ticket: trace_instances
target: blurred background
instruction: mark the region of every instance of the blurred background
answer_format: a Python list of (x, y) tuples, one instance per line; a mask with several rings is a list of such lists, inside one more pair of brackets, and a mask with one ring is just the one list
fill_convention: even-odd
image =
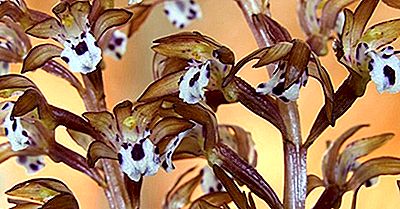
[[(151, 67), (153, 54), (150, 48), (153, 40), (179, 31), (167, 21), (160, 4), (152, 13), (140, 30), (129, 40), (127, 53), (123, 57), (122, 61), (115, 61), (109, 57), (105, 57), (107, 66), (104, 74), (107, 104), (109, 109), (119, 102), (126, 99), (135, 100), (152, 80)], [(326, 141), (334, 139), (347, 129), (358, 124), (370, 124), (371, 126), (357, 133), (355, 139), (391, 131), (397, 135), (382, 148), (372, 153), (371, 157), (385, 155), (400, 156), (400, 95), (378, 94), (374, 85), (370, 84), (364, 98), (357, 101), (344, 117), (338, 120), (335, 128), (329, 128), (309, 150), (308, 161), (308, 172), (321, 176), (321, 160), (326, 147)], [(268, 123), (256, 116), (240, 105), (221, 106), (218, 113), (218, 123), (240, 125), (252, 134), (258, 153), (258, 170), (282, 198), (283, 195), (283, 159), (282, 144), (279, 132)], [(233, 0), (199, 0), (203, 13), (203, 18), (191, 24), (186, 30), (196, 30), (214, 38), (234, 51), (237, 59), (239, 59), (257, 48), (256, 43), (239, 9)], [(15, 159), (11, 159), (0, 165), (0, 208), (10, 208), (4, 192), (15, 184), (32, 177), (55, 177), (65, 182), (77, 197), (82, 209), (90, 209), (94, 208), (105, 209), (109, 207), (102, 191), (98, 189), (97, 185), (87, 177), (61, 164), (53, 164), (46, 157), (46, 167), (34, 176), (27, 176), (24, 168), (16, 164)], [(83, 104), (75, 90), (64, 81), (39, 70), (27, 75), (36, 82), (51, 104), (79, 114), (84, 112)], [(165, 194), (181, 173), (195, 164), (202, 166), (204, 162), (182, 161), (175, 164), (177, 168), (171, 175), (161, 171), (155, 176), (145, 178), (142, 197), (142, 208), (147, 209), (160, 208)], [(386, 209), (398, 208), (400, 201), (400, 194), (395, 183), (396, 177), (381, 177), (378, 184), (370, 188), (362, 188), (359, 193), (358, 208), (369, 209), (379, 208)], [(300, 109), (303, 137), (306, 137), (313, 122), (323, 103), (323, 93), (317, 82), (311, 79), (306, 88), (302, 89), (298, 103)], [(294, 38), (304, 38), (296, 18), (296, 0), (271, 0), (271, 11), (274, 18), (288, 29)], [(331, 50), (327, 57), (322, 58), (323, 65), (328, 69), (336, 89), (347, 75), (347, 71), (337, 63)], [(380, 4), (369, 24), (399, 17), (400, 12)], [(240, 76), (255, 85), (269, 78), (265, 70), (253, 70), (248, 67), (240, 72)], [(27, 0), (28, 6), (48, 12), (56, 4), (57, 0)], [(82, 154), (85, 152), (67, 137), (64, 127), (57, 128), (57, 140)], [(312, 192), (307, 200), (307, 208), (311, 208), (322, 191), (321, 187)], [(344, 198), (342, 208), (350, 208), (352, 194), (348, 193)], [(262, 201), (257, 200), (258, 208), (268, 208)], [(21, 66), (13, 66), (13, 73), (19, 72)], [(127, 0), (117, 0), (119, 5), (126, 5)]]

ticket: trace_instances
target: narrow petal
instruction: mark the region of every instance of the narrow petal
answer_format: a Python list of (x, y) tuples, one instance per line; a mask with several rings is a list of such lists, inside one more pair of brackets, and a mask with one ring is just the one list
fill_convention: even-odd
[(156, 151), (156, 147), (152, 144), (151, 140), (147, 138), (143, 138), (136, 143), (132, 143), (128, 142), (122, 145), (121, 149), (119, 150), (118, 157), (119, 163), (124, 173), (128, 175), (133, 181), (138, 182), (142, 176), (146, 176), (155, 175), (159, 168), (160, 164), (160, 160), (159, 155)]
[(174, 0), (172, 1), (165, 1), (164, 4), (164, 12), (167, 16), (170, 22), (176, 27), (182, 29), (191, 23), (193, 20), (198, 19), (202, 17), (202, 14), (200, 6), (198, 5), (196, 1), (192, 0)]
[(193, 193), (200, 182), (201, 178), (201, 174), (199, 174), (189, 180), (185, 182), (180, 185), (180, 184), (184, 177), (193, 172), (192, 171), (196, 168), (194, 167), (193, 167), (183, 173), (178, 179), (174, 185), (168, 192), (165, 199), (163, 204), (163, 208), (168, 209), (180, 209), (184, 207), (188, 204), (190, 203), (190, 198)]
[(38, 204), (43, 205), (39, 208), (61, 208), (80, 209), (77, 201), (70, 189), (62, 182), (56, 179), (46, 178), (36, 178), (17, 184), (5, 193), (11, 197), (10, 201), (17, 204), (16, 208), (25, 208), (23, 204)]
[(176, 149), (179, 145), (187, 133), (187, 131), (185, 131), (183, 132), (178, 134), (174, 139), (170, 141), (166, 148), (164, 152), (161, 156), (162, 164), (163, 169), (167, 171), (167, 172), (171, 172), (175, 167), (172, 161), (172, 158), (174, 153)]
[(120, 60), (125, 53), (128, 39), (126, 34), (119, 30), (115, 30), (113, 33), (111, 38), (108, 44), (106, 50), (105, 48), (105, 53), (113, 57), (114, 59), (119, 60)]
[(179, 82), (179, 97), (185, 102), (189, 104), (194, 104), (200, 101), (205, 99), (205, 88), (208, 84), (211, 73), (211, 66), (210, 68), (211, 63), (207, 60), (204, 64), (195, 60), (191, 60), (188, 64), (187, 71), (181, 78)]
[(364, 184), (367, 181), (372, 178), (382, 175), (396, 175), (400, 174), (400, 159), (391, 157), (381, 157), (379, 158), (374, 158), (363, 163), (355, 170), (352, 176), (346, 185), (346, 190), (353, 190), (358, 188)]
[(400, 2), (396, 0), (384, 0), (382, 1), (388, 5), (388, 6), (398, 9), (400, 9)]
[(389, 46), (379, 51), (372, 50), (366, 53), (370, 58), (368, 63), (368, 67), (370, 71), (370, 75), (372, 80), (376, 85), (376, 87), (379, 93), (387, 92), (392, 93), (396, 93), (400, 92), (400, 59), (394, 53), (393, 47)]
[(43, 156), (18, 156), (17, 161), (17, 163), (25, 167), (28, 173), (29, 174), (33, 174), (44, 168), (45, 164), (43, 163), (45, 162)]
[[(215, 209), (221, 209), (221, 207), (226, 205), (230, 203), (232, 200), (230, 196), (227, 192), (215, 192), (213, 193), (204, 195), (197, 199), (193, 201), (189, 208), (190, 209), (200, 209), (204, 208)], [(254, 208), (256, 207), (252, 208), (250, 209), (256, 209)]]
[(136, 4), (138, 5), (134, 5), (132, 9), (133, 15), (132, 19), (130, 20), (128, 32), (128, 37), (131, 37), (143, 24), (151, 12), (154, 7), (154, 4)]
[(345, 147), (345, 148), (339, 156), (338, 161), (338, 166), (336, 170), (338, 172), (338, 176), (337, 183), (341, 185), (345, 183), (348, 177), (348, 173), (354, 168), (354, 164), (356, 164), (356, 160), (364, 156), (368, 155), (368, 154), (382, 146), (394, 136), (393, 134), (384, 134), (366, 138), (355, 141)]
[(22, 73), (33, 71), (43, 66), (50, 60), (55, 57), (59, 57), (62, 53), (62, 48), (52, 44), (43, 44), (41, 45), (36, 46), (32, 49), (31, 49), (27, 56), (24, 60), (23, 68), (22, 69)]
[(82, 32), (80, 36), (76, 38), (68, 39), (64, 43), (64, 49), (61, 53), (61, 58), (69, 65), (71, 72), (79, 72), (85, 74), (87, 74), (96, 70), (96, 66), (99, 64), (102, 59), (101, 50), (98, 46), (94, 37), (90, 32)]
[(367, 42), (370, 47), (375, 49), (393, 42), (400, 36), (400, 19), (394, 19), (396, 20), (391, 20), (379, 23), (367, 29), (365, 33), (363, 35), (361, 39), (361, 42)]
[(98, 18), (94, 24), (92, 31), (95, 37), (99, 40), (100, 40), (103, 35), (110, 29), (114, 27), (121, 26), (127, 23), (131, 17), (132, 13), (124, 9), (108, 9), (98, 17)]
[(60, 42), (64, 41), (65, 36), (65, 32), (66, 33), (64, 29), (56, 18), (51, 17), (45, 20), (34, 25), (28, 29), (27, 29), (26, 33), (35, 37), (40, 38), (49, 39), (47, 38), (52, 38)]

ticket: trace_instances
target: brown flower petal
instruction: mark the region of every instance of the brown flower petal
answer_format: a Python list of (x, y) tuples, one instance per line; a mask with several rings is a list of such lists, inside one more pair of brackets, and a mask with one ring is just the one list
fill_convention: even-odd
[(252, 19), (258, 31), (266, 31), (267, 34), (262, 34), (262, 36), (266, 36), (267, 38), (267, 42), (272, 41), (271, 45), (276, 44), (280, 42), (283, 42), (292, 40), (292, 38), (290, 34), (286, 28), (285, 28), (276, 21), (269, 16), (265, 14), (256, 14), (252, 16)]
[(4, 17), (7, 16), (13, 20), (13, 21), (18, 22), (26, 15), (14, 2), (10, 1), (5, 1), (1, 3), (0, 8), (0, 17)]
[(362, 124), (364, 125), (358, 125), (351, 128), (344, 133), (335, 140), (332, 142), (324, 156), (323, 161), (323, 168), (322, 168), (324, 179), (325, 182), (331, 184), (335, 184), (337, 180), (336, 177), (336, 173), (335, 171), (337, 162), (339, 159), (339, 152), (341, 147), (345, 142), (348, 139), (361, 129), (362, 128), (370, 126), (368, 125)]
[(363, 0), (358, 6), (355, 11), (354, 13), (354, 17), (353, 26), (351, 32), (352, 34), (351, 38), (353, 46), (357, 43), (355, 42), (360, 39), (369, 20), (377, 6), (379, 2), (379, 0)]
[(189, 105), (185, 103), (179, 101), (178, 103), (175, 103), (175, 111), (186, 119), (191, 120), (203, 126), (203, 134), (205, 139), (204, 144), (204, 149), (207, 151), (211, 150), (217, 142), (218, 140), (217, 126), (217, 122), (216, 117), (213, 112), (206, 107), (200, 104), (193, 105)]
[(197, 32), (183, 32), (176, 34), (172, 35), (155, 40), (153, 43), (158, 44), (151, 47), (154, 51), (168, 57), (173, 57), (182, 58), (187, 60), (192, 59), (200, 60), (205, 59), (213, 59), (213, 51), (222, 47), (215, 41), (208, 37), (201, 34)]
[(124, 9), (108, 9), (98, 17), (98, 18), (94, 24), (93, 30), (94, 36), (98, 39), (100, 39), (107, 30), (113, 27), (121, 26), (128, 22), (132, 15), (132, 13)]
[(13, 93), (20, 91), (23, 91), (29, 88), (37, 89), (36, 85), (29, 79), (27, 77), (20, 75), (12, 74), (10, 75), (5, 75), (0, 77), (0, 97), (7, 98), (13, 95)]
[(285, 78), (285, 83), (284, 88), (287, 89), (297, 81), (298, 81), (303, 74), (306, 69), (310, 59), (311, 51), (307, 44), (299, 39), (295, 39), (292, 41), (293, 45), (289, 55), (287, 59), (286, 71)]
[(189, 209), (198, 209), (209, 208), (220, 209), (223, 205), (227, 204), (232, 201), (230, 195), (226, 192), (213, 192), (215, 193), (210, 193), (202, 196), (197, 199), (190, 205)]
[(165, 76), (155, 81), (149, 85), (141, 96), (139, 97), (138, 102), (147, 102), (153, 100), (158, 99), (165, 96), (177, 93), (179, 92), (179, 81), (185, 72), (186, 71), (179, 71)]
[(253, 141), (250, 133), (246, 131), (242, 128), (238, 126), (230, 125), (219, 125), (218, 128), (220, 142), (225, 144), (229, 146), (243, 159), (251, 165), (251, 166), (256, 167), (257, 163), (257, 153), (255, 149), (255, 145), (254, 141)]
[(312, 174), (307, 176), (307, 197), (315, 188), (319, 187), (324, 186), (324, 185), (323, 181), (317, 176)]
[(26, 30), (26, 33), (35, 37), (45, 39), (52, 38), (59, 39), (58, 35), (64, 33), (64, 30), (61, 25), (57, 19), (53, 17), (49, 17), (49, 18), (32, 26)]
[(324, 104), (326, 112), (327, 119), (330, 121), (331, 125), (334, 125), (333, 115), (332, 110), (333, 112), (334, 91), (332, 82), (331, 81), (330, 77), (327, 71), (322, 65), (316, 54), (312, 53), (313, 60), (315, 64), (315, 67), (310, 64), (308, 66), (308, 74), (312, 77), (316, 79), (321, 85), (323, 89), (325, 98), (325, 104)]
[(400, 9), (400, 2), (396, 0), (383, 0), (384, 3), (391, 7), (398, 9)]
[(346, 185), (346, 190), (354, 190), (358, 188), (364, 184), (368, 180), (375, 177), (382, 175), (396, 175), (400, 174), (400, 159), (392, 157), (378, 157), (380, 158), (375, 158), (367, 161), (361, 164), (354, 172), (352, 176)]
[(340, 11), (348, 5), (356, 1), (357, 0), (330, 0), (332, 1), (327, 1), (327, 3), (325, 4), (321, 13), (322, 14), (320, 19), (321, 25), (321, 34), (329, 35), (331, 30), (335, 28), (336, 24), (337, 17)]
[(364, 42), (368, 43), (369, 47), (372, 48), (379, 48), (383, 46), (391, 43), (395, 41), (400, 35), (400, 19), (394, 19), (396, 20), (391, 20), (379, 23), (367, 29), (361, 38), (360, 42)]
[(91, 125), (95, 128), (98, 133), (107, 139), (107, 140), (112, 141), (116, 140), (117, 135), (118, 131), (115, 121), (114, 117), (111, 113), (104, 111), (102, 112), (87, 112), (83, 113), (83, 117), (87, 119)]
[(366, 138), (361, 139), (353, 142), (351, 144), (347, 145), (338, 158), (338, 168), (336, 169), (337, 175), (337, 184), (341, 185), (345, 183), (347, 179), (348, 172), (350, 172), (355, 163), (356, 160), (362, 157), (367, 155), (376, 149), (382, 146), (389, 140), (393, 138), (394, 134), (389, 133), (383, 134)]
[[(251, 166), (246, 162), (239, 157), (236, 153), (227, 146), (220, 143), (215, 146), (213, 153), (217, 159), (209, 159), (213, 164), (219, 166), (234, 176), (234, 178), (239, 179), (243, 183), (255, 194), (265, 201), (270, 207), (275, 209), (279, 209), (283, 208), (283, 206), (273, 189), (271, 187), (262, 177), (257, 171), (256, 169)], [(212, 167), (215, 168), (215, 166)]]
[(178, 187), (179, 183), (183, 180), (183, 178), (193, 171), (196, 168), (194, 167), (188, 170), (182, 174), (174, 185), (169, 191), (166, 196), (165, 202), (163, 204), (163, 208), (166, 209), (179, 209), (185, 206), (190, 203), (190, 198), (196, 188), (200, 183), (200, 182), (202, 175), (200, 174), (192, 178)]
[(179, 145), (175, 151), (173, 156), (173, 160), (187, 159), (191, 158), (204, 157), (205, 153), (203, 149), (204, 139), (201, 128), (198, 126), (188, 132)]
[(178, 71), (184, 70), (188, 63), (189, 62), (185, 59), (172, 57), (167, 57), (158, 53), (155, 53), (153, 59), (153, 78), (154, 80), (158, 80), (160, 78), (169, 74), (171, 74)]
[(134, 4), (130, 9), (132, 10), (133, 14), (133, 16), (129, 24), (128, 37), (131, 37), (140, 27), (145, 21), (151, 12), (153, 8), (154, 4)]
[(235, 91), (237, 91), (237, 96), (239, 100), (243, 105), (256, 114), (269, 122), (279, 129), (282, 134), (285, 134), (285, 126), (282, 118), (280, 115), (279, 109), (275, 100), (271, 96), (267, 95), (263, 95), (257, 94), (254, 88), (249, 84), (243, 80), (235, 76), (234, 83), (235, 87)]
[(24, 60), (23, 67), (21, 73), (23, 73), (36, 70), (36, 69), (41, 67), (44, 65), (50, 60), (55, 57), (59, 57), (60, 56), (63, 49), (55, 45), (51, 44), (44, 44), (36, 46), (34, 48), (30, 50), (30, 51)]
[(273, 62), (277, 61), (286, 57), (291, 50), (293, 45), (292, 43), (285, 42), (281, 42), (277, 44), (270, 47), (268, 47), (256, 50), (240, 60), (229, 72), (224, 81), (223, 84), (224, 87), (228, 85), (234, 78), (237, 72), (246, 64), (252, 60), (256, 59), (260, 60), (252, 67), (256, 67), (256, 68), (264, 66)]
[(96, 20), (97, 20), (100, 15), (106, 10), (109, 9), (114, 8), (114, 0), (96, 0), (92, 2), (92, 7), (88, 18), (90, 23), (92, 23)]
[(246, 196), (239, 188), (230, 177), (226, 174), (224, 170), (217, 165), (213, 165), (213, 170), (215, 174), (221, 182), (226, 189), (228, 193), (238, 208), (249, 208)]
[(6, 192), (6, 194), (13, 197), (26, 199), (26, 202), (36, 203), (33, 201), (37, 201), (44, 205), (40, 208), (47, 209), (53, 208), (68, 209), (79, 209), (78, 203), (72, 193), (64, 183), (60, 181), (55, 179), (45, 178), (38, 178), (26, 181), (16, 185), (12, 188)]
[(114, 149), (107, 145), (103, 142), (99, 141), (95, 141), (91, 143), (88, 149), (87, 156), (87, 162), (89, 166), (90, 167), (94, 167), (96, 162), (100, 159), (104, 159), (102, 158), (109, 159), (118, 160), (117, 153)]
[(317, 139), (328, 126), (332, 124), (346, 112), (353, 104), (358, 98), (362, 97), (366, 90), (366, 86), (370, 80), (369, 77), (361, 77), (357, 75), (351, 75), (344, 81), (337, 91), (333, 95), (334, 101), (332, 113), (332, 120), (327, 119), (327, 111), (325, 105), (321, 109), (315, 121), (303, 146), (308, 148)]
[[(175, 117), (166, 117), (157, 122), (157, 123), (153, 129), (152, 127), (152, 135), (150, 136), (155, 144), (157, 144), (161, 143), (165, 145), (164, 147), (168, 144), (169, 140), (167, 139), (176, 136), (180, 133), (193, 127), (195, 125), (194, 124), (187, 120)], [(164, 149), (160, 149), (160, 153), (164, 153), (163, 152)]]
[(78, 131), (70, 130), (72, 129), (67, 129), (67, 131), (71, 138), (81, 147), (86, 151), (87, 151), (89, 146), (94, 140), (92, 137), (86, 134), (84, 134)]

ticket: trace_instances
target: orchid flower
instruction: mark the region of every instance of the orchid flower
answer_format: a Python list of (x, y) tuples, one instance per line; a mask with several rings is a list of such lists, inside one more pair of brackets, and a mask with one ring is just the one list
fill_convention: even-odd
[(5, 101), (0, 103), (0, 135), (7, 137), (8, 141), (0, 145), (0, 163), (12, 157), (19, 156), (18, 162), (27, 168), (28, 172), (33, 172), (37, 171), (44, 166), (42, 155), (48, 155), (53, 161), (64, 163), (72, 168), (82, 172), (88, 175), (100, 185), (104, 185), (104, 181), (97, 170), (91, 169), (87, 166), (85, 158), (55, 141), (55, 127), (62, 125), (70, 129), (84, 133), (99, 138), (96, 132), (90, 127), (88, 123), (78, 116), (66, 111), (48, 104), (42, 94), (34, 83), (25, 77), (18, 75), (6, 75), (0, 77), (0, 97), (10, 99), (18, 97), (16, 101)]
[[(233, 63), (234, 55), (228, 48), (219, 44), (210, 38), (197, 33), (192, 33), (184, 32), (154, 41), (157, 45), (153, 46), (153, 50), (156, 52), (154, 64), (154, 76), (159, 80), (148, 89), (152, 91), (161, 86), (166, 82), (172, 82), (168, 88), (163, 90), (160, 94), (165, 93), (165, 94), (178, 93), (178, 97), (188, 104), (194, 104), (207, 100), (206, 97), (207, 92), (218, 91), (222, 90), (222, 80), (226, 73)], [(148, 97), (145, 93), (143, 97)], [(168, 78), (161, 78), (165, 76)]]
[(328, 53), (327, 42), (332, 38), (333, 32), (341, 36), (344, 23), (344, 18), (343, 9), (347, 6), (354, 2), (359, 0), (347, 0), (343, 1), (327, 0), (300, 0), (300, 6), (298, 10), (298, 16), (302, 30), (304, 31), (307, 37), (307, 42), (313, 51), (315, 53), (320, 56), (324, 56)]
[(357, 8), (354, 13), (349, 10), (345, 9), (345, 23), (343, 31), (343, 36), (335, 43), (335, 47), (338, 58), (353, 74), (366, 78), (371, 78), (375, 84), (379, 93), (387, 92), (392, 93), (398, 93), (400, 90), (400, 61), (397, 54), (393, 47), (388, 45), (397, 39), (399, 35), (400, 24), (400, 20), (396, 19), (376, 24), (365, 30), (366, 25), (377, 5), (379, 1), (369, 0), (363, 0)]
[[(104, 157), (114, 159), (118, 161), (124, 173), (128, 175), (133, 181), (138, 182), (142, 176), (146, 176), (155, 175), (162, 166), (168, 173), (175, 168), (172, 162), (173, 153), (178, 146), (185, 135), (185, 131), (191, 127), (191, 123), (180, 119), (171, 117), (162, 119), (157, 123), (157, 119), (150, 124), (152, 114), (146, 116), (137, 109), (146, 108), (142, 106), (134, 108), (131, 102), (126, 101), (117, 105), (114, 109), (114, 115), (108, 112), (89, 112), (84, 114), (91, 124), (94, 127), (108, 140), (104, 142), (96, 141), (90, 145), (88, 154), (90, 164), (93, 165), (98, 158)], [(183, 123), (175, 126), (170, 130), (166, 127), (169, 123), (173, 124), (181, 121)], [(97, 146), (105, 151), (101, 153), (96, 153)], [(149, 108), (158, 108), (156, 106)], [(172, 133), (167, 132), (172, 130)]]
[[(358, 191), (359, 188), (364, 185), (367, 187), (371, 186), (377, 181), (377, 177), (381, 175), (395, 175), (400, 173), (399, 164), (400, 166), (400, 159), (391, 157), (382, 157), (370, 159), (362, 163), (358, 162), (359, 158), (363, 157), (369, 154), (373, 151), (382, 146), (395, 136), (391, 133), (387, 133), (361, 139), (355, 141), (349, 144), (341, 151), (341, 148), (348, 139), (363, 127), (367, 127), (369, 125), (358, 125), (348, 130), (337, 139), (329, 144), (329, 147), (324, 156), (322, 164), (323, 177), (322, 181), (318, 176), (312, 175), (307, 176), (309, 180), (307, 194), (311, 192), (315, 188), (321, 186), (325, 187), (325, 191), (316, 205), (315, 208), (330, 208), (334, 204), (336, 209), (340, 206), (342, 195), (348, 191)], [(326, 201), (328, 197), (330, 201)]]
[(116, 60), (120, 60), (124, 54), (125, 54), (128, 40), (128, 38), (126, 34), (120, 30), (115, 30), (114, 32), (113, 30), (111, 37), (105, 50), (105, 52), (106, 54), (111, 56), (112, 57)]
[[(182, 208), (186, 206), (193, 209), (196, 206), (205, 204), (201, 201), (205, 201), (209, 204), (207, 208), (218, 208), (217, 206), (228, 203), (232, 200), (226, 196), (226, 191), (222, 183), (218, 179), (208, 164), (199, 171), (199, 173), (189, 180), (181, 184), (182, 179), (186, 177), (189, 173), (194, 173), (195, 167), (190, 169), (180, 176), (178, 180), (170, 190), (164, 201), (163, 208), (171, 209), (176, 208)], [(254, 143), (249, 133), (237, 126), (227, 125), (218, 125), (219, 142), (231, 147), (240, 157), (251, 165), (256, 166), (257, 161), (256, 152), (254, 148)], [(205, 140), (200, 126), (196, 125), (188, 132), (176, 152), (175, 159), (186, 159), (205, 155), (206, 151), (199, 145)], [(192, 200), (191, 196), (198, 186), (202, 187), (203, 194), (199, 197)], [(203, 150), (199, 152), (195, 150)], [(194, 143), (190, 142), (198, 141)], [(200, 154), (200, 156), (195, 155)]]
[(124, 9), (115, 9), (102, 5), (102, 1), (94, 1), (93, 6), (87, 1), (74, 1), (70, 3), (66, 1), (62, 1), (53, 8), (53, 13), (59, 18), (50, 17), (45, 20), (34, 25), (27, 30), (27, 33), (38, 38), (52, 38), (61, 44), (63, 48), (50, 44), (40, 45), (33, 48), (28, 55), (27, 60), (36, 60), (35, 57), (42, 55), (42, 59), (34, 62), (38, 62), (24, 71), (33, 70), (44, 65), (49, 60), (55, 57), (61, 57), (62, 60), (69, 65), (69, 69), (73, 72), (79, 72), (85, 74), (95, 71), (102, 59), (102, 51), (100, 46), (103, 46), (103, 37), (105, 33), (113, 27), (119, 26), (124, 24), (128, 21), (132, 14)]

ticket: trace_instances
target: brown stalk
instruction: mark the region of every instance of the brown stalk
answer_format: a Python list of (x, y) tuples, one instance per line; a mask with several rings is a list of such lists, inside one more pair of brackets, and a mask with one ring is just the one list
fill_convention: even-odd
[[(132, 205), (135, 204), (139, 204), (139, 201), (131, 201), (129, 192), (125, 185), (124, 175), (121, 170), (119, 164), (114, 160), (106, 159), (101, 160), (101, 161), (107, 186), (104, 190), (109, 203), (110, 209), (134, 209), (139, 208), (139, 205)], [(83, 99), (87, 111), (102, 111), (107, 109), (106, 104), (104, 93), (104, 88), (102, 74), (102, 69), (99, 65), (97, 70), (90, 74), (82, 74), (83, 80), (86, 90), (87, 99)]]
[[(279, 102), (278, 107), (279, 105), (280, 112), (286, 126), (287, 137), (284, 137), (284, 150), (285, 172), (284, 204), (285, 208), (294, 209), (300, 209), (305, 208), (306, 190), (307, 186), (306, 161), (307, 152), (301, 148), (302, 141), (299, 114), (297, 104), (293, 102), (286, 104)], [(241, 9), (248, 24), (260, 48), (268, 46), (275, 41), (269, 39), (267, 34), (269, 34), (266, 28), (255, 24), (252, 20), (254, 16), (262, 11), (259, 1), (255, 0), (236, 0), (240, 9)], [(272, 75), (273, 71), (269, 68), (269, 74)]]

